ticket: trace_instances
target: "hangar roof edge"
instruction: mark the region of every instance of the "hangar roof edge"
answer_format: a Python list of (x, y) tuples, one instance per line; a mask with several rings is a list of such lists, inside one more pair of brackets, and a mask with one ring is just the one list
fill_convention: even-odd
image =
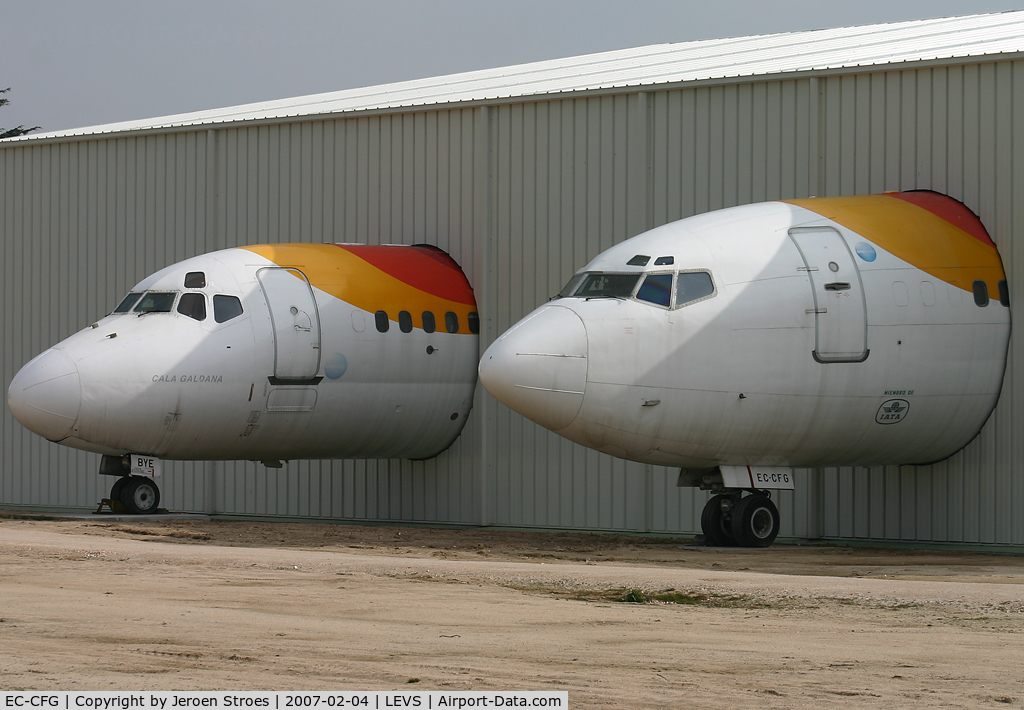
[(4, 140), (0, 144), (21, 143), (38, 140), (189, 127), (258, 120), (301, 118), (367, 111), (534, 97), (571, 92), (634, 88), (784, 74), (1024, 52), (1024, 10), (816, 30), (660, 44), (297, 97), (146, 119), (42, 133)]

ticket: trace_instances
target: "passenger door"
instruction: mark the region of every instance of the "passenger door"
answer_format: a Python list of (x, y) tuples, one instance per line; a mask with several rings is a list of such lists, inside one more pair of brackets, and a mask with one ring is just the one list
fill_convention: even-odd
[(862, 362), (868, 357), (866, 304), (864, 290), (858, 266), (846, 242), (836, 229), (824, 226), (792, 228), (789, 232), (801, 255), (808, 275), (813, 297), (816, 329), (816, 346), (812, 354), (817, 362)]
[(256, 274), (270, 310), (275, 346), (274, 380), (282, 380), (281, 384), (292, 383), (312, 384), (319, 370), (321, 334), (317, 307), (311, 287), (303, 272), (294, 268), (271, 267), (260, 269)]

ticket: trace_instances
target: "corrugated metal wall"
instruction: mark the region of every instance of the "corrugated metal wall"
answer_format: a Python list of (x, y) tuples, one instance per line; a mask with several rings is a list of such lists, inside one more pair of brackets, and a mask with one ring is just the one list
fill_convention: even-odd
[[(747, 82), (242, 127), (0, 148), (0, 221), (4, 253), (3, 368), (5, 387), (21, 364), (54, 342), (104, 314), (139, 278), (173, 261), (221, 247), (268, 241), (430, 242), (443, 247), (462, 264), (478, 293), (484, 345), (561, 287), (575, 269), (606, 248), (649, 227), (708, 210), (767, 199), (931, 188), (961, 199), (981, 215), (1004, 255), (1015, 309), (1024, 214), (1024, 134), (1024, 63), (1010, 61)], [(470, 424), (452, 448), (433, 461), (293, 462), (278, 472), (247, 463), (173, 463), (161, 484), (167, 503), (174, 508), (232, 513), (619, 530), (695, 531), (706, 494), (676, 487), (673, 470), (624, 462), (568, 443), (499, 405), (480, 390)], [(1002, 401), (977, 441), (951, 459), (931, 467), (798, 471), (798, 491), (779, 495), (784, 535), (1024, 544), (1024, 488), (1020, 438), (1024, 397), (1015, 331)], [(95, 475), (98, 457), (69, 451), (24, 432), (4, 407), (0, 504), (90, 506), (105, 494), (108, 480)]]

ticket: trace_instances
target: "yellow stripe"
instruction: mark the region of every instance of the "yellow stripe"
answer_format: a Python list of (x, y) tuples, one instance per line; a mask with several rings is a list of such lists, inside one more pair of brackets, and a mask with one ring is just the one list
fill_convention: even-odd
[(884, 195), (783, 200), (788, 203), (802, 207), (829, 219), (853, 231), (881, 248), (938, 279), (970, 292), (975, 280), (985, 280), (991, 296), (997, 297), (999, 281), (1006, 277), (997, 250), (931, 212), (906, 201)]
[(414, 327), (422, 329), (422, 312), (427, 311), (434, 313), (439, 331), (444, 331), (444, 314), (449, 311), (457, 313), (460, 323), (459, 333), (468, 333), (468, 314), (476, 310), (474, 306), (460, 303), (429, 294), (402, 281), (373, 266), (347, 250), (325, 244), (272, 244), (240, 247), (266, 258), (278, 266), (300, 269), (313, 286), (360, 309), (373, 313), (379, 310), (386, 311), (390, 320), (397, 321), (399, 311), (408, 311), (412, 315)]

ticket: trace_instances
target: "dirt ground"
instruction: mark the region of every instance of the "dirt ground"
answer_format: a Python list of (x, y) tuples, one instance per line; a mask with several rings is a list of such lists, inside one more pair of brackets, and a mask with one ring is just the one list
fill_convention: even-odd
[(25, 520), (0, 514), (0, 690), (568, 690), (571, 708), (848, 708), (1023, 707), (1024, 699), (1024, 556), (778, 545), (766, 550), (693, 548), (678, 540), (612, 535), (216, 521), (139, 522)]

